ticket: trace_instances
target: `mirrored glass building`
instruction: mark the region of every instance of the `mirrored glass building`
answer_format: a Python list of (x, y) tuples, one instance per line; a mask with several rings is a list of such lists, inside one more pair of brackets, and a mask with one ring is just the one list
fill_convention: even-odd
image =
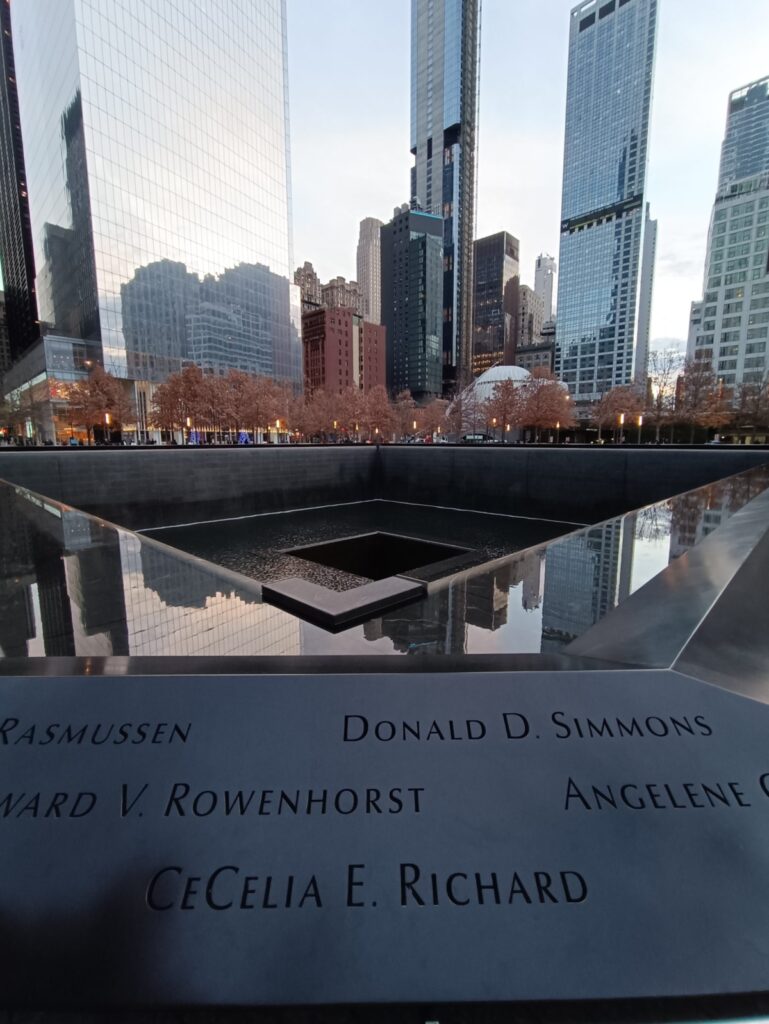
[(442, 376), (444, 393), (452, 393), (458, 381), (465, 385), (471, 377), (473, 310), (472, 305), (478, 84), (480, 32), (480, 0), (411, 0), (411, 152), (415, 158), (411, 174), (411, 206), (443, 218), (443, 299)]
[(230, 0), (204, 5), (155, 0), (35, 0), (34, 4), (13, 0), (10, 10), (42, 333), (87, 342), (93, 359), (118, 376), (149, 386), (192, 360), (214, 373), (234, 368), (301, 383), (301, 347), (298, 291), (289, 278), (292, 265), (285, 0), (245, 4)]
[(632, 381), (640, 259), (644, 221), (645, 186), (658, 5), (657, 0), (586, 0), (571, 11), (562, 202), (556, 372), (579, 400), (592, 401), (614, 386), (628, 384)]
[[(751, 389), (760, 389), (766, 377), (769, 336), (769, 76), (732, 91), (728, 100), (726, 125), (719, 168), (718, 186), (709, 228), (702, 300), (693, 304), (690, 321), (687, 356), (709, 366), (738, 402), (751, 399)], [(750, 421), (754, 415), (751, 409), (746, 418)]]

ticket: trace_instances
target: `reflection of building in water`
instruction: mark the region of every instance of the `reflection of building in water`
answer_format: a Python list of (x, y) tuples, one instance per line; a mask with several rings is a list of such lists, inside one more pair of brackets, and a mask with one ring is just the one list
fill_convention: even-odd
[(363, 629), (365, 638), (370, 641), (386, 637), (390, 638), (396, 651), (407, 654), (463, 654), (466, 648), (466, 594), (464, 580), (429, 594), (424, 600), (385, 613), (382, 617), (365, 623)]
[(233, 591), (232, 585), (183, 556), (146, 544), (135, 534), (119, 531), (129, 654), (134, 655), (296, 655), (300, 653), (300, 623), (290, 615), (270, 605), (262, 604), (254, 594)]
[(114, 655), (125, 655), (129, 654), (126, 624), (126, 612), (123, 593), (123, 578), (117, 534), (113, 530), (101, 528), (91, 520), (82, 517), (89, 528), (90, 542), (80, 550), (64, 556), (67, 595), (75, 613), (72, 617), (75, 653)]
[(391, 639), (396, 650), (402, 653), (461, 654), (467, 651), (467, 626), (473, 626), (493, 633), (507, 624), (511, 590), (520, 586), (521, 607), (527, 611), (538, 608), (542, 599), (543, 552), (532, 551), (510, 559), (490, 570), (465, 573), (445, 587), (429, 593), (425, 600), (390, 612), (365, 624), (363, 630), (366, 640), (373, 641), (385, 636)]
[(521, 560), (520, 577), (523, 585), (521, 600), (523, 609), (527, 611), (537, 610), (541, 606), (544, 581), (545, 551), (536, 551), (525, 554)]
[(593, 625), (629, 593), (632, 559), (632, 516), (618, 519), (553, 543), (546, 548), (543, 604), (542, 651), (555, 650), (579, 636)]
[(672, 524), (670, 536), (670, 560), (677, 558), (715, 530), (752, 496), (752, 491), (743, 492), (744, 481), (735, 480), (711, 485), (698, 492), (688, 494), (672, 499)]
[(34, 583), (33, 542), (28, 523), (19, 513), (18, 504), (10, 487), (0, 485), (0, 521), (4, 525), (0, 532), (0, 640), (0, 649), (4, 657), (25, 657), (28, 653), (28, 641), (36, 635), (31, 587)]
[(507, 622), (508, 591), (511, 585), (511, 566), (507, 564), (502, 566), (495, 571), (471, 577), (465, 581), (466, 620), (467, 624), (493, 631)]

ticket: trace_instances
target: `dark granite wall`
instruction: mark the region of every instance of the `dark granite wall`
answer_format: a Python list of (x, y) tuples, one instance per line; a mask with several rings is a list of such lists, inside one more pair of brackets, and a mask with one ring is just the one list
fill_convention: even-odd
[(383, 494), (393, 499), (430, 504), (447, 504), (475, 510), (594, 523), (769, 461), (769, 451), (745, 448), (718, 449), (611, 448), (454, 447), (441, 447), (389, 448), (382, 451), (379, 483)]
[(769, 461), (769, 452), (758, 449), (636, 449), (416, 446), (358, 447), (286, 446), (251, 449), (212, 449), (0, 451), (0, 477), (133, 529), (380, 498), (580, 522), (594, 522)]
[(137, 529), (376, 498), (374, 466), (376, 452), (374, 448), (288, 447), (191, 449), (115, 450), (0, 452), (0, 477), (122, 525)]

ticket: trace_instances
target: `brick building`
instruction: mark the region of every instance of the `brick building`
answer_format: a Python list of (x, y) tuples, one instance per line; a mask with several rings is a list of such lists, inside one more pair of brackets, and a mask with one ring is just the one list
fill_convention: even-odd
[(385, 327), (367, 322), (349, 308), (329, 308), (304, 313), (302, 320), (305, 389), (308, 393), (321, 388), (330, 393), (337, 393), (346, 387), (357, 387), (365, 392), (378, 385), (386, 386)]

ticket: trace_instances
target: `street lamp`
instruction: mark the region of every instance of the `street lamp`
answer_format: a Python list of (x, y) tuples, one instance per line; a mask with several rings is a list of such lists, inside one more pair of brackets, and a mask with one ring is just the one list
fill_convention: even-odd
[(640, 446), (641, 440), (641, 433), (643, 422), (643, 415), (639, 413), (637, 420), (638, 433), (637, 442)]
[(556, 432), (557, 430), (556, 443), (559, 444), (560, 442), (560, 421), (556, 421)]
[(619, 414), (619, 443), (622, 444), (623, 440), (623, 429), (625, 421), (625, 413), (623, 412)]
[(187, 445), (191, 444), (190, 443), (191, 433), (191, 417), (187, 415), (186, 419), (187, 435)]
[(104, 417), (105, 423), (105, 434), (108, 445), (111, 441), (110, 422), (110, 414), (106, 412)]

